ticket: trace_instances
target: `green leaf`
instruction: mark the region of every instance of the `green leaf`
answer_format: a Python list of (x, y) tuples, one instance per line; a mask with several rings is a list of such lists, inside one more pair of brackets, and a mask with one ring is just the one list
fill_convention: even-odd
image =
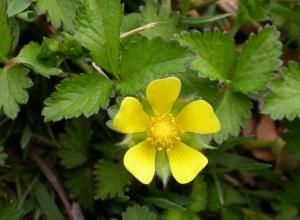
[(4, 147), (2, 146), (0, 146), (0, 166), (1, 166), (5, 165), (5, 161), (7, 157), (7, 155), (4, 151)]
[(270, 92), (265, 99), (263, 109), (263, 113), (269, 114), (273, 119), (283, 119), (285, 116), (288, 120), (292, 120), (300, 116), (300, 89), (299, 91), (300, 85), (300, 65), (294, 62), (290, 62), (287, 68), (283, 68), (282, 74), (282, 78), (272, 82), (270, 86)]
[(269, 168), (272, 166), (269, 164), (261, 163), (243, 156), (231, 153), (226, 153), (225, 152), (221, 153), (212, 154), (209, 156), (209, 160), (216, 163), (224, 166), (225, 167), (236, 170), (245, 171), (250, 171)]
[(9, 51), (11, 47), (12, 40), (11, 31), (8, 22), (6, 11), (6, 0), (0, 0), (0, 34), (1, 38), (0, 43), (0, 60), (6, 56)]
[(27, 103), (29, 96), (26, 90), (28, 88), (32, 85), (32, 81), (30, 79), (27, 75), (28, 70), (24, 68), (18, 67), (13, 67), (8, 69), (0, 69), (0, 111), (2, 107), (4, 112), (8, 117), (13, 119), (16, 118), (18, 113), (20, 109), (18, 104), (23, 104)]
[(286, 148), (288, 151), (290, 153), (299, 160), (300, 160), (300, 141), (299, 137), (300, 133), (300, 122), (298, 118), (297, 120), (295, 120), (286, 124), (286, 126), (288, 130), (288, 132), (283, 135), (284, 139), (287, 144), (287, 148)]
[(19, 54), (16, 59), (19, 62), (29, 66), (31, 68), (32, 68), (38, 73), (46, 77), (48, 77), (54, 75), (59, 75), (63, 71), (58, 68), (54, 67), (49, 63), (45, 61), (38, 59), (38, 55), (41, 49), (41, 47), (38, 43), (32, 42), (22, 48)]
[(216, 29), (212, 32), (208, 31), (202, 33), (196, 32), (185, 33), (176, 37), (182, 45), (189, 46), (193, 52), (197, 53), (197, 57), (192, 64), (192, 68), (198, 72), (201, 76), (209, 78), (213, 80), (217, 79), (221, 81), (226, 81), (229, 77), (229, 75), (232, 70), (235, 59), (236, 52), (235, 51), (235, 45), (233, 39), (228, 35), (230, 34), (222, 33), (220, 30)]
[(47, 11), (49, 19), (53, 26), (53, 27), (57, 29), (63, 25), (64, 29), (66, 30), (70, 30), (74, 27), (73, 23), (75, 16), (77, 8), (81, 5), (81, 1), (79, 0), (71, 0), (73, 1), (65, 0), (38, 0), (37, 3), (37, 7), (39, 11), (40, 14), (46, 13)]
[(119, 0), (84, 0), (84, 5), (80, 10), (76, 21), (75, 36), (81, 44), (89, 50), (94, 61), (102, 68), (114, 74), (118, 73), (119, 54), (120, 38), (120, 30), (122, 19), (122, 8)]
[(8, 3), (7, 11), (8, 17), (10, 17), (14, 16), (23, 11), (31, 5), (31, 1), (29, 0), (9, 0)]
[(48, 220), (63, 220), (65, 219), (61, 212), (57, 206), (53, 198), (52, 198), (45, 185), (44, 185), (39, 181), (37, 181), (34, 186), (33, 191), (36, 199), (43, 212), (46, 216)]
[(94, 192), (93, 179), (92, 170), (89, 168), (85, 168), (77, 170), (71, 171), (66, 174), (66, 179), (65, 184), (69, 191), (69, 194), (73, 197), (81, 204), (84, 209), (87, 209), (93, 211), (94, 199), (93, 201)]
[[(95, 198), (98, 199), (102, 199), (102, 200), (110, 198), (120, 197), (124, 196), (124, 187), (130, 183), (129, 178), (129, 176), (125, 169), (121, 166), (120, 165), (110, 161), (104, 160), (99, 160), (95, 167), (94, 173), (96, 182), (95, 191)], [(113, 183), (112, 185), (112, 181), (113, 179)]]
[(262, 21), (268, 19), (268, 8), (270, 0), (239, 0), (239, 5), (237, 17), (237, 22), (240, 24), (245, 24), (254, 22), (258, 21)]
[(185, 211), (173, 209), (169, 209), (164, 215), (164, 220), (200, 220), (196, 213), (191, 212), (189, 211)]
[(189, 206), (188, 209), (194, 212), (198, 212), (202, 211), (206, 209), (207, 201), (207, 185), (202, 177), (197, 177), (193, 182), (192, 191), (190, 197), (191, 197), (193, 201), (192, 202)]
[(265, 214), (264, 213), (256, 212), (250, 209), (243, 208), (242, 210), (244, 214), (244, 218), (242, 219), (247, 220), (271, 220), (274, 219)]
[(82, 114), (83, 114), (87, 117), (99, 111), (100, 107), (104, 108), (107, 104), (112, 93), (112, 82), (101, 75), (94, 74), (88, 74), (75, 76), (69, 79), (63, 80), (56, 88), (57, 91), (53, 93), (50, 97), (45, 100), (45, 106), (42, 112), (42, 115), (45, 116), (45, 121), (57, 121), (63, 118), (68, 119), (68, 118), (77, 117)]
[(149, 210), (150, 209), (146, 206), (134, 205), (132, 206), (127, 208), (125, 212), (122, 215), (122, 220), (157, 220), (158, 218), (156, 214), (156, 213), (153, 212)]
[(17, 208), (17, 204), (13, 202), (9, 202), (2, 199), (0, 199), (0, 219), (3, 220), (19, 220), (23, 219), (22, 216), (21, 211)]
[(272, 77), (274, 70), (275, 72), (282, 62), (280, 59), (282, 46), (279, 40), (279, 32), (275, 28), (271, 27), (267, 27), (259, 31), (260, 32), (255, 36), (251, 36), (245, 45), (240, 54), (238, 62), (232, 79), (233, 85), (235, 89), (244, 93), (257, 92), (265, 88), (266, 84)]
[(150, 40), (143, 38), (135, 43), (130, 44), (127, 49), (123, 50), (120, 71), (121, 80), (119, 86), (120, 91), (123, 95), (134, 94), (144, 89), (146, 84), (151, 80), (161, 77), (168, 74), (174, 74), (185, 70), (189, 66), (191, 61), (193, 58), (187, 48), (181, 47), (176, 41), (166, 41), (160, 38), (154, 38)]
[(159, 23), (152, 28), (141, 32), (141, 34), (151, 39), (152, 38), (157, 37), (161, 37), (165, 39), (170, 39), (173, 35), (175, 33), (179, 32), (184, 29), (181, 28), (183, 27), (179, 27), (179, 18), (180, 20), (179, 14), (175, 13), (173, 13), (169, 6), (165, 4), (160, 5), (156, 3), (151, 0), (146, 0), (146, 5), (141, 7), (141, 12), (140, 25), (142, 26), (154, 22)]
[(215, 106), (215, 110), (221, 124), (221, 131), (215, 134), (214, 138), (216, 142), (220, 143), (230, 135), (234, 136), (238, 136), (240, 132), (240, 127), (245, 127), (249, 118), (250, 118), (251, 114), (252, 103), (250, 101), (245, 95), (239, 93), (235, 93), (230, 90), (226, 90), (222, 95), (216, 103)]
[(89, 121), (83, 118), (79, 118), (71, 121), (65, 129), (66, 133), (60, 134), (59, 143), (62, 146), (58, 150), (58, 155), (61, 159), (61, 163), (65, 168), (70, 169), (81, 165), (88, 160), (89, 149), (89, 145), (92, 137), (92, 133), (91, 126)]

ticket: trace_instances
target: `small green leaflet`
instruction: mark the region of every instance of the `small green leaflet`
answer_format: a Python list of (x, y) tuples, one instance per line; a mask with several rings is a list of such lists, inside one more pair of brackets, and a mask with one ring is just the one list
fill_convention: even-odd
[(61, 147), (58, 150), (58, 155), (61, 159), (61, 163), (65, 168), (70, 169), (81, 165), (88, 160), (89, 146), (90, 141), (92, 137), (92, 131), (90, 127), (90, 121), (84, 118), (79, 118), (77, 119), (73, 119), (70, 124), (65, 127), (66, 133), (60, 134), (59, 143)]
[[(124, 196), (124, 187), (130, 183), (128, 174), (124, 167), (111, 161), (105, 160), (99, 160), (95, 167), (94, 174), (96, 183), (95, 188), (95, 199), (100, 199), (104, 200), (110, 198), (120, 197)], [(115, 184), (112, 184), (112, 180), (113, 182)]]
[(94, 192), (94, 186), (92, 170), (89, 168), (84, 168), (70, 171), (65, 175), (66, 179), (65, 184), (69, 191), (70, 195), (76, 199), (82, 206), (83, 208), (88, 210), (93, 211), (94, 207), (94, 198), (93, 200)]
[(0, 43), (0, 62), (6, 56), (10, 49), (12, 40), (11, 31), (8, 22), (6, 10), (6, 0), (0, 0), (0, 34), (1, 38)]
[(283, 119), (285, 116), (288, 120), (292, 120), (300, 116), (300, 65), (294, 62), (290, 62), (287, 68), (282, 69), (282, 78), (272, 82), (270, 86), (270, 92), (264, 100), (263, 113), (268, 114), (274, 119)]
[(79, 42), (91, 52), (92, 59), (102, 68), (116, 75), (118, 72), (119, 55), (120, 37), (120, 30), (122, 19), (123, 14), (121, 5), (120, 0), (84, 0), (84, 4), (80, 9), (76, 20), (75, 37)]
[(63, 118), (67, 119), (80, 116), (82, 114), (88, 117), (98, 112), (101, 107), (104, 108), (107, 104), (112, 93), (112, 82), (101, 75), (95, 73), (87, 74), (75, 76), (69, 79), (63, 80), (56, 88), (57, 91), (53, 93), (50, 97), (45, 100), (45, 106), (42, 112), (42, 115), (45, 116), (45, 121), (57, 121)]
[(18, 104), (23, 104), (27, 103), (29, 97), (28, 93), (26, 89), (32, 85), (32, 81), (27, 75), (28, 70), (24, 68), (20, 67), (13, 67), (8, 69), (0, 69), (0, 110), (2, 109), (6, 116), (12, 119), (16, 118), (18, 113), (20, 109)]
[(220, 30), (216, 29), (214, 31), (197, 32), (186, 32), (180, 35), (177, 35), (176, 38), (182, 45), (189, 46), (193, 52), (197, 53), (197, 57), (192, 64), (192, 68), (198, 72), (201, 76), (210, 78), (212, 80), (217, 80), (224, 81), (229, 79), (229, 75), (232, 70), (236, 55), (235, 48), (235, 44), (233, 40), (229, 35), (230, 34), (222, 33)]
[(274, 71), (276, 71), (282, 62), (280, 58), (282, 52), (281, 50), (282, 46), (279, 40), (279, 32), (273, 27), (266, 27), (259, 31), (259, 33), (255, 36), (251, 36), (248, 40), (241, 52), (238, 60), (235, 72), (234, 71), (232, 80), (234, 88), (238, 91), (245, 93), (256, 92), (261, 90), (265, 88), (267, 83), (272, 77)]
[(179, 14), (173, 13), (169, 6), (165, 4), (160, 5), (156, 3), (155, 3), (151, 0), (146, 0), (146, 5), (141, 7), (141, 16), (139, 20), (140, 22), (140, 26), (142, 26), (153, 22), (158, 23), (152, 28), (141, 32), (141, 34), (151, 39), (152, 38), (157, 37), (161, 37), (165, 39), (170, 39), (173, 35), (173, 34), (183, 30), (183, 29), (179, 27), (179, 18), (180, 20)]
[(220, 143), (230, 135), (234, 136), (238, 136), (240, 131), (240, 127), (245, 127), (248, 119), (250, 118), (251, 114), (252, 103), (245, 95), (231, 91), (232, 90), (227, 90), (219, 99), (216, 103), (215, 108), (216, 113), (221, 123), (221, 128), (220, 132), (216, 133), (214, 136), (215, 142)]
[(300, 161), (300, 141), (299, 137), (300, 133), (300, 121), (299, 119), (295, 119), (297, 120), (294, 120), (285, 124), (288, 130), (288, 132), (284, 134), (284, 140), (286, 143), (286, 149), (292, 156), (296, 158)]
[(175, 41), (167, 41), (160, 38), (154, 38), (150, 40), (143, 38), (137, 42), (128, 45), (128, 48), (123, 50), (122, 54), (122, 58), (120, 66), (120, 74), (121, 80), (119, 86), (120, 91), (122, 95), (134, 94), (143, 90), (146, 84), (151, 80), (159, 78), (168, 74), (175, 74), (179, 72), (183, 72), (190, 64), (193, 58), (193, 57), (187, 48), (181, 46)]
[(52, 66), (51, 63), (47, 63), (46, 61), (40, 60), (38, 59), (38, 55), (40, 51), (41, 47), (38, 43), (32, 42), (22, 48), (19, 54), (15, 59), (19, 62), (28, 66), (33, 69), (38, 73), (46, 77), (49, 77), (53, 75), (59, 75), (63, 71), (58, 68)]
[(146, 206), (134, 205), (132, 206), (127, 208), (125, 212), (122, 215), (122, 220), (157, 220), (158, 218), (156, 214), (156, 213), (153, 212), (149, 210), (150, 209)]
[(269, 0), (239, 0), (239, 5), (237, 17), (236, 23), (237, 22), (240, 24), (245, 24), (258, 21), (262, 21), (268, 19), (268, 12)]
[(37, 3), (37, 7), (39, 10), (40, 14), (48, 12), (49, 19), (54, 27), (57, 29), (63, 25), (64, 29), (70, 31), (73, 27), (73, 20), (74, 20), (77, 8), (81, 5), (81, 0), (38, 0)]

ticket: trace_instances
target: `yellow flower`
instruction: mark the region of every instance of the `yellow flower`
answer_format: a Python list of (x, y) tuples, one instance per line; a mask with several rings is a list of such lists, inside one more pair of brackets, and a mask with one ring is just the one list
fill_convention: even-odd
[(184, 184), (192, 181), (205, 166), (208, 162), (207, 158), (200, 152), (182, 142), (181, 137), (183, 133), (188, 132), (203, 134), (207, 134), (214, 133), (220, 130), (220, 123), (211, 106), (205, 100), (196, 100), (186, 105), (177, 115), (173, 115), (171, 111), (179, 95), (181, 87), (181, 81), (175, 77), (170, 77), (150, 82), (146, 90), (146, 96), (148, 101), (152, 108), (153, 114), (151, 115), (146, 114), (141, 103), (135, 97), (126, 97), (122, 102), (120, 108), (113, 121), (113, 127), (121, 133), (132, 134), (140, 132), (145, 132), (146, 136), (145, 140), (130, 148), (126, 153), (124, 157), (124, 164), (128, 171), (136, 177), (141, 182), (148, 185), (152, 180), (155, 174), (156, 151), (165, 151), (169, 161), (170, 170), (173, 176), (179, 183)]

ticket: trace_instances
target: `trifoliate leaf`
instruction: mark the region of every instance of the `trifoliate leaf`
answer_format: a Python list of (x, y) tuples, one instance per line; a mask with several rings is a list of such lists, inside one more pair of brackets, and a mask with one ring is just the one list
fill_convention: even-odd
[(12, 40), (11, 31), (8, 22), (6, 10), (6, 0), (0, 0), (0, 34), (1, 38), (0, 43), (0, 60), (6, 56), (10, 49)]
[(282, 78), (275, 81), (271, 83), (270, 88), (270, 92), (265, 99), (263, 109), (263, 113), (269, 114), (274, 119), (283, 119), (285, 116), (288, 120), (292, 120), (297, 117), (300, 117), (300, 89), (299, 91), (300, 85), (300, 64), (293, 62), (289, 62), (288, 68), (284, 68), (282, 72)]
[(220, 30), (216, 29), (212, 32), (208, 31), (202, 33), (198, 32), (185, 33), (181, 35), (177, 35), (176, 37), (182, 45), (189, 46), (193, 52), (197, 53), (197, 58), (193, 61), (192, 68), (195, 70), (203, 77), (207, 77), (213, 80), (217, 79), (221, 81), (224, 81), (228, 79), (234, 63), (236, 54), (235, 49), (235, 45), (233, 39), (228, 35), (230, 34), (222, 33)]
[(58, 154), (61, 159), (61, 163), (65, 168), (70, 169), (81, 165), (87, 161), (88, 157), (89, 149), (89, 145), (92, 135), (92, 131), (90, 127), (90, 122), (83, 118), (79, 118), (73, 120), (65, 129), (66, 133), (61, 134), (60, 137), (59, 142), (61, 146), (58, 150)]
[[(104, 160), (101, 160), (96, 164), (94, 172), (96, 184), (95, 189), (95, 198), (98, 199), (102, 199), (102, 200), (110, 198), (120, 197), (124, 196), (124, 187), (130, 183), (129, 178), (129, 176), (125, 169), (120, 165), (113, 162)], [(113, 185), (112, 183), (113, 180)]]
[(166, 41), (160, 38), (154, 38), (150, 40), (146, 38), (142, 38), (141, 40), (135, 43), (130, 44), (127, 49), (123, 50), (120, 69), (120, 73), (121, 79), (119, 87), (120, 90), (123, 95), (131, 94), (135, 94), (140, 91), (144, 89), (146, 84), (151, 80), (156, 79), (165, 75), (170, 74), (174, 74), (185, 70), (190, 64), (190, 63), (193, 58), (188, 49), (180, 46), (177, 42), (173, 41)]
[(122, 20), (122, 8), (119, 0), (84, 0), (83, 6), (80, 10), (76, 21), (75, 36), (81, 44), (89, 50), (94, 61), (102, 68), (112, 73), (117, 74), (118, 70), (119, 56), (120, 32), (120, 28)]
[(58, 28), (62, 25), (65, 30), (71, 30), (73, 27), (73, 21), (75, 17), (76, 11), (81, 4), (81, 0), (71, 0), (73, 1), (67, 0), (38, 0), (37, 3), (37, 7), (39, 10), (40, 14), (45, 13), (47, 12), (48, 14), (49, 19), (53, 26), (53, 27)]
[(4, 147), (2, 146), (0, 146), (0, 166), (1, 166), (5, 165), (5, 161), (7, 157), (7, 155), (4, 151)]
[(268, 6), (270, 1), (268, 0), (239, 0), (239, 5), (237, 17), (237, 22), (240, 24), (245, 24), (253, 22), (266, 20), (268, 17)]
[(277, 69), (282, 63), (280, 59), (282, 46), (279, 40), (279, 32), (275, 28), (271, 27), (266, 27), (260, 31), (256, 36), (251, 36), (247, 42), (242, 50), (232, 79), (234, 88), (239, 91), (244, 93), (255, 92), (259, 91), (265, 88), (266, 84), (272, 77), (273, 72), (277, 70)]
[(68, 119), (68, 118), (77, 117), (82, 114), (87, 117), (99, 111), (100, 107), (105, 107), (107, 104), (112, 93), (112, 82), (101, 75), (93, 74), (86, 74), (84, 75), (80, 75), (64, 80), (56, 87), (57, 91), (53, 93), (50, 97), (46, 99), (44, 108), (41, 115), (45, 116), (45, 121), (57, 121), (63, 118)]
[(150, 209), (146, 206), (134, 205), (132, 206), (127, 208), (125, 212), (122, 215), (122, 220), (142, 220), (140, 219), (147, 220), (157, 220), (158, 218), (156, 214), (156, 213), (153, 212), (149, 210)]
[(59, 68), (53, 67), (53, 65), (37, 58), (41, 48), (39, 44), (34, 42), (31, 42), (22, 48), (19, 54), (16, 59), (19, 62), (29, 66), (31, 68), (32, 68), (38, 73), (46, 77), (48, 77), (54, 75), (58, 75), (63, 72)]
[(17, 204), (13, 202), (8, 202), (1, 199), (0, 202), (0, 219), (3, 220), (19, 220), (23, 219), (22, 216), (21, 211), (17, 208)]
[(182, 30), (183, 29), (179, 27), (179, 21), (180, 17), (179, 14), (173, 13), (169, 5), (164, 4), (160, 5), (151, 0), (146, 0), (146, 5), (141, 7), (141, 12), (140, 25), (142, 26), (153, 22), (158, 23), (152, 28), (141, 32), (141, 34), (149, 38), (160, 37), (164, 38), (165, 39), (170, 39), (174, 33), (178, 32)]
[(93, 210), (93, 206), (94, 202), (93, 197), (94, 189), (92, 170), (89, 168), (84, 168), (77, 170), (71, 171), (66, 174), (66, 179), (65, 184), (69, 191), (69, 194), (73, 197), (81, 204), (84, 209)]
[(221, 130), (213, 136), (216, 142), (220, 143), (230, 135), (234, 136), (238, 136), (240, 132), (240, 128), (246, 126), (247, 122), (251, 115), (250, 109), (252, 108), (252, 104), (248, 98), (245, 95), (228, 90), (222, 95), (216, 103), (215, 108), (216, 113), (220, 121), (221, 125)]
[(27, 75), (28, 70), (24, 68), (18, 67), (14, 67), (7, 69), (0, 69), (0, 110), (2, 109), (3, 111), (8, 117), (13, 119), (16, 118), (18, 113), (20, 109), (18, 104), (23, 104), (27, 103), (29, 97), (26, 89), (32, 85), (32, 81), (30, 79)]

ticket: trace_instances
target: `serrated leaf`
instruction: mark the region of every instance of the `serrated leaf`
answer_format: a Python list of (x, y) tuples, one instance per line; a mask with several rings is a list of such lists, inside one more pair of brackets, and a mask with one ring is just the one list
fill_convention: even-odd
[(179, 26), (179, 22), (180, 18), (178, 13), (173, 13), (169, 6), (165, 4), (160, 5), (151, 0), (146, 0), (146, 5), (141, 7), (141, 16), (139, 20), (141, 26), (151, 23), (155, 22), (158, 23), (155, 27), (151, 28), (140, 33), (150, 39), (156, 37), (161, 37), (165, 39), (170, 39), (174, 33), (178, 32), (182, 30), (182, 27)]
[(232, 78), (233, 85), (236, 90), (244, 93), (257, 92), (265, 88), (266, 84), (272, 77), (274, 71), (281, 65), (282, 61), (280, 60), (282, 44), (279, 40), (279, 32), (275, 28), (271, 27), (267, 27), (259, 31), (260, 32), (255, 36), (250, 36), (249, 40), (246, 43), (240, 54), (235, 71)]
[(49, 19), (54, 27), (57, 28), (61, 27), (62, 24), (64, 28), (66, 30), (71, 30), (73, 27), (73, 21), (75, 17), (76, 11), (81, 4), (81, 0), (71, 0), (73, 1), (67, 0), (38, 0), (37, 3), (37, 7), (39, 10), (40, 14), (45, 13), (47, 12), (48, 14)]
[(27, 75), (28, 70), (24, 68), (18, 67), (13, 67), (8, 69), (0, 69), (0, 110), (2, 109), (3, 111), (8, 117), (13, 119), (16, 118), (18, 113), (20, 109), (18, 104), (23, 104), (27, 103), (29, 96), (26, 90), (28, 88), (32, 85), (32, 81), (30, 79)]
[(81, 204), (84, 209), (93, 210), (93, 206), (94, 202), (93, 197), (94, 190), (93, 183), (93, 177), (92, 172), (90, 168), (84, 168), (77, 170), (71, 171), (66, 174), (66, 179), (65, 184), (69, 191), (69, 194), (73, 197)]
[[(102, 200), (110, 198), (120, 197), (124, 196), (124, 187), (130, 183), (129, 176), (125, 169), (118, 164), (115, 163), (110, 161), (105, 160), (101, 160), (96, 164), (94, 172), (96, 184), (95, 189), (95, 198), (98, 199), (102, 199)], [(112, 181), (113, 179), (113, 183), (112, 185)]]
[(118, 73), (119, 54), (120, 38), (120, 28), (122, 20), (122, 8), (119, 0), (84, 0), (84, 3), (78, 14), (76, 21), (75, 36), (81, 44), (89, 50), (94, 61), (102, 68), (114, 74)]
[(0, 0), (0, 34), (1, 38), (0, 43), (0, 60), (6, 56), (10, 49), (12, 40), (11, 31), (8, 22), (6, 10), (7, 5), (6, 4), (6, 0)]
[(58, 150), (58, 155), (61, 159), (61, 163), (65, 168), (70, 169), (81, 165), (87, 161), (89, 152), (89, 146), (92, 136), (92, 131), (90, 126), (90, 122), (86, 119), (82, 118), (78, 118), (71, 121), (71, 123), (66, 126), (65, 131), (67, 133), (60, 134), (59, 143), (62, 146)]
[(17, 204), (13, 202), (9, 202), (2, 199), (0, 201), (0, 219), (3, 220), (20, 220), (22, 219), (22, 215), (20, 210), (17, 208)]
[(215, 110), (221, 124), (221, 131), (214, 135), (214, 138), (216, 142), (220, 143), (224, 140), (230, 135), (234, 136), (238, 136), (240, 132), (240, 128), (246, 126), (247, 120), (251, 117), (251, 113), (250, 109), (252, 108), (252, 104), (248, 98), (242, 94), (238, 93), (234, 93), (232, 90), (227, 90), (219, 99), (215, 105)]
[(63, 118), (68, 119), (68, 118), (77, 117), (83, 114), (87, 117), (93, 114), (98, 112), (100, 108), (106, 106), (112, 93), (112, 82), (101, 75), (93, 74), (85, 74), (72, 77), (72, 78), (63, 80), (56, 88), (57, 91), (53, 93), (50, 97), (45, 100), (45, 106), (42, 112), (42, 115), (45, 116), (45, 121), (57, 121)]
[(270, 86), (270, 92), (264, 100), (263, 113), (269, 114), (273, 119), (283, 119), (285, 116), (288, 120), (292, 120), (300, 116), (300, 89), (299, 91), (300, 85), (300, 64), (293, 62), (289, 62), (288, 68), (284, 68), (282, 72), (282, 78), (272, 82)]
[(185, 33), (181, 35), (177, 35), (176, 37), (182, 45), (189, 46), (191, 50), (197, 54), (197, 58), (193, 61), (192, 68), (198, 72), (201, 76), (211, 78), (209, 79), (224, 81), (228, 79), (234, 63), (236, 54), (235, 49), (235, 45), (233, 39), (228, 35), (230, 34), (222, 33), (220, 30), (216, 29), (210, 33), (210, 31), (202, 32), (203, 33), (197, 32)]
[(156, 220), (158, 219), (156, 213), (153, 212), (149, 210), (150, 209), (146, 206), (134, 205), (132, 206), (127, 208), (125, 212), (122, 215), (122, 220), (142, 220), (140, 219), (147, 220)]
[(53, 67), (53, 65), (42, 60), (38, 59), (38, 55), (41, 49), (41, 47), (38, 43), (32, 42), (22, 48), (19, 54), (16, 59), (19, 62), (29, 66), (31, 68), (32, 68), (38, 73), (46, 77), (49, 77), (53, 75), (58, 75), (63, 72), (59, 68)]
[(268, 6), (270, 2), (269, 0), (239, 0), (239, 6), (237, 16), (237, 22), (240, 24), (245, 24), (257, 21), (262, 21), (267, 19), (268, 17)]
[(144, 89), (147, 82), (167, 74), (174, 74), (185, 70), (189, 65), (193, 57), (187, 48), (181, 47), (176, 41), (166, 41), (160, 38), (154, 38), (150, 40), (143, 38), (135, 43), (130, 44), (127, 49), (123, 50), (120, 68), (120, 74), (121, 80), (119, 86), (120, 91), (123, 95), (134, 94)]
[(4, 147), (2, 146), (0, 146), (0, 166), (1, 166), (5, 165), (5, 161), (7, 157), (7, 155), (4, 151)]

